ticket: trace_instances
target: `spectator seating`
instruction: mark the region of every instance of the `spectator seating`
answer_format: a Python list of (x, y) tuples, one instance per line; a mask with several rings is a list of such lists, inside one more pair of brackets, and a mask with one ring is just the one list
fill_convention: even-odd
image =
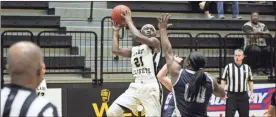
[[(241, 31), (243, 25), (249, 20), (238, 20), (226, 19), (222, 20), (216, 19), (211, 20), (207, 19), (195, 19), (191, 18), (187, 19), (179, 18), (175, 19), (171, 18), (170, 22), (174, 25), (168, 29), (171, 30), (212, 30), (216, 31), (218, 30), (223, 31), (221, 30), (227, 31), (231, 30), (232, 31)], [(121, 1), (119, 2), (111, 1), (107, 3), (108, 8), (112, 8), (117, 5), (123, 4), (131, 8), (132, 12), (163, 12), (184, 13), (197, 13), (201, 12), (198, 7), (198, 2), (127, 2)], [(222, 48), (226, 49), (221, 53), (226, 57), (221, 60), (225, 63), (221, 66), (219, 66), (219, 57), (207, 57), (208, 61), (207, 68), (217, 68), (222, 67), (226, 64), (233, 61), (233, 57), (231, 55), (233, 54), (233, 50), (238, 48), (242, 48), (243, 42), (243, 38), (239, 37), (225, 39), (222, 37), (226, 45)], [(265, 5), (257, 4), (240, 4), (240, 14), (249, 14), (253, 11), (258, 11), (262, 14), (272, 15), (274, 12), (273, 5), (269, 4)], [(197, 46), (198, 49), (206, 49), (204, 50), (213, 49), (219, 49), (219, 41), (213, 38), (207, 38), (201, 39), (203, 38), (192, 37), (199, 42), (200, 42)], [(186, 39), (182, 37), (169, 37), (173, 48), (180, 49), (184, 49), (191, 48), (191, 44), (189, 39)], [(158, 28), (157, 23), (156, 17), (133, 17), (133, 21), (138, 29), (140, 29), (146, 23), (154, 25), (156, 29)], [(267, 26), (270, 31), (276, 31), (275, 21), (262, 21)], [(225, 13), (232, 13), (232, 7), (231, 3), (225, 3)], [(216, 13), (216, 9), (212, 9), (211, 13)], [(216, 5), (211, 7), (216, 8)]]
[(1, 26), (4, 28), (59, 28), (60, 26), (60, 16), (23, 16), (5, 15), (1, 15)]
[[(169, 28), (171, 30), (241, 30), (242, 26), (249, 20), (222, 20), (214, 19), (216, 20), (200, 19), (171, 19), (170, 22), (171, 23), (174, 25)], [(140, 29), (145, 23), (153, 24), (157, 29), (157, 21), (155, 17), (134, 17), (133, 19), (133, 23), (134, 21), (136, 27)], [(276, 30), (275, 21), (263, 21), (261, 22), (265, 23), (269, 30), (272, 30), (270, 31)]]
[[(85, 69), (85, 57), (83, 56), (74, 56), (70, 57), (66, 56), (58, 56), (54, 57), (44, 57), (44, 61), (46, 66), (47, 66), (47, 69)], [(4, 62), (3, 60), (2, 68), (5, 69), (6, 61), (6, 57), (4, 57)]]
[[(168, 12), (193, 13), (197, 13), (201, 12), (199, 8), (198, 7), (198, 3), (200, 2), (185, 2), (187, 1), (181, 2), (176, 1), (174, 2), (156, 2), (152, 2), (146, 1), (148, 2), (134, 1), (109, 1), (108, 3), (107, 1), (107, 6), (110, 10), (111, 9), (117, 5), (122, 4), (123, 4), (131, 8), (132, 11), (137, 12)], [(253, 11), (258, 11), (262, 14), (271, 15), (275, 14), (274, 13), (273, 5), (269, 4), (265, 5), (257, 4), (240, 4), (240, 13), (243, 14), (249, 14)], [(224, 8), (225, 13), (232, 13), (232, 7), (231, 3), (226, 3)], [(216, 4), (211, 4), (213, 5), (209, 8), (212, 8), (210, 12), (215, 13), (217, 12), (216, 8)]]
[(43, 9), (47, 10), (49, 6), (49, 2), (45, 1), (2, 1), (1, 4), (1, 9)]
[[(78, 45), (72, 41), (77, 37), (71, 37), (74, 35), (64, 35), (60, 34), (58, 35), (41, 35), (38, 41), (38, 36), (34, 35), (32, 39), (35, 42), (39, 42), (40, 48), (50, 54), (44, 54), (45, 58), (45, 62), (47, 69), (78, 69), (83, 70), (87, 69), (86, 66), (85, 56), (80, 56), (79, 49)], [(60, 16), (48, 15), (31, 15), (33, 14), (25, 15), (13, 15), (6, 14), (1, 16), (1, 28), (10, 28), (17, 29), (26, 28), (30, 29), (41, 28), (54, 28), (60, 30), (64, 30), (64, 28), (60, 27), (60, 20), (61, 22)], [(5, 1), (1, 3), (2, 9), (11, 10), (15, 9), (36, 10), (49, 10), (49, 2), (42, 1), (36, 2), (38, 1), (31, 1), (27, 2), (23, 1), (18, 2), (12, 1)], [(2, 35), (3, 43), (3, 48), (8, 48), (14, 43), (18, 41), (30, 41), (32, 36), (24, 34), (20, 32), (14, 33), (7, 33)], [(6, 64), (6, 58), (4, 58), (4, 63), (2, 64), (2, 68), (5, 69), (4, 65)], [(63, 50), (67, 52), (55, 53), (55, 51), (60, 51), (58, 50)]]

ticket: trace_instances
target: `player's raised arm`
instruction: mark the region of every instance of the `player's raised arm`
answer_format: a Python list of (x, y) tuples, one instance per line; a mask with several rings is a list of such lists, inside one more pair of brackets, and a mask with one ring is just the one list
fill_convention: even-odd
[[(159, 72), (158, 71), (157, 77), (160, 82), (170, 91), (172, 91), (172, 85), (171, 80), (167, 75), (168, 71), (167, 64), (165, 64)], [(175, 56), (175, 60), (179, 63), (184, 59), (177, 57), (176, 58)]]
[(176, 80), (177, 81), (181, 68), (181, 67), (174, 59), (174, 57), (172, 47), (167, 35), (167, 29), (169, 25), (168, 26), (168, 21), (170, 17), (170, 15), (168, 14), (164, 15), (163, 14), (161, 18), (158, 18), (159, 24), (158, 23), (160, 32), (162, 48), (164, 50), (166, 61), (169, 71), (171, 74), (171, 80), (172, 84), (175, 84)]
[(112, 53), (119, 56), (130, 58), (131, 56), (131, 50), (127, 48), (120, 48), (119, 45), (119, 39), (118, 41), (119, 37), (119, 31), (121, 28), (119, 25), (112, 21), (113, 36)]
[(149, 37), (145, 36), (142, 34), (140, 32), (135, 26), (133, 23), (131, 16), (131, 12), (127, 10), (124, 10), (123, 14), (121, 15), (124, 17), (127, 24), (130, 30), (133, 34), (135, 41), (141, 43), (145, 44), (154, 48), (159, 52), (161, 47), (160, 46), (160, 41), (155, 37)]

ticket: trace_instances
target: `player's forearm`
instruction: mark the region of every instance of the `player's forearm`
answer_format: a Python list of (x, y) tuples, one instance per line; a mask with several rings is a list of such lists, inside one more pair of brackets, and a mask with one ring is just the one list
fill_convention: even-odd
[(113, 36), (112, 49), (112, 53), (116, 55), (120, 52), (119, 43), (118, 39), (119, 35), (119, 32), (117, 31), (113, 31)]
[(220, 97), (223, 98), (227, 95), (226, 94), (224, 88), (224, 87), (218, 85), (218, 86), (216, 91), (218, 95), (215, 95)]
[(172, 86), (171, 81), (167, 76), (166, 76), (168, 72), (167, 65), (165, 64), (159, 72), (158, 71), (157, 77), (160, 82), (169, 90), (171, 91)]
[(158, 79), (161, 80), (161, 79), (158, 78), (161, 78), (165, 77), (168, 72), (168, 71), (166, 63), (158, 73), (157, 75)]
[(133, 39), (138, 42), (140, 41), (138, 40), (142, 38), (141, 35), (142, 35), (132, 22), (133, 21), (128, 21), (127, 23), (130, 31), (131, 31), (134, 36), (135, 37), (137, 37)]
[(172, 47), (168, 38), (166, 29), (162, 29), (161, 31), (160, 29), (161, 40), (161, 44), (164, 51), (166, 60), (168, 67), (171, 66), (171, 65), (174, 60)]
[(254, 93), (253, 88), (254, 90), (254, 86), (253, 81), (250, 81), (248, 82), (249, 84), (250, 93), (254, 94), (252, 93)]
[(221, 80), (221, 86), (225, 91), (225, 87), (226, 83), (224, 80)]
[(164, 76), (160, 82), (170, 91), (172, 91), (172, 84), (170, 79), (166, 76), (165, 77)]

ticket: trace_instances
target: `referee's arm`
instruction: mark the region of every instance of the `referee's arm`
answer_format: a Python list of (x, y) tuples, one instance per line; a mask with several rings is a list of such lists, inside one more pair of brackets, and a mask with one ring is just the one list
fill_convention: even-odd
[(249, 71), (248, 69), (249, 73), (248, 81), (250, 92), (250, 94), (253, 95), (254, 91), (253, 92), (254, 87), (253, 82), (253, 78), (251, 69), (248, 65), (248, 67)]
[(228, 74), (229, 70), (228, 71), (229, 67), (228, 66), (230, 65), (226, 65), (226, 66), (223, 73), (221, 80), (221, 85), (224, 90), (225, 90), (226, 80), (227, 77), (229, 73)]

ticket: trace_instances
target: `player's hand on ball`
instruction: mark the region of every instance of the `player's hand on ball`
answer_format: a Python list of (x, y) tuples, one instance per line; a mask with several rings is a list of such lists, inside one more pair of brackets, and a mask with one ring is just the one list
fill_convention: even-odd
[(118, 32), (119, 32), (119, 30), (123, 27), (113, 21), (112, 22), (112, 27), (113, 31)]
[(161, 17), (157, 18), (158, 20), (158, 27), (161, 31), (161, 29), (166, 29), (171, 26), (172, 26), (172, 24), (168, 24), (168, 22), (171, 16), (167, 13), (164, 15), (164, 13)]
[(174, 55), (174, 60), (176, 60), (179, 64), (182, 60), (183, 62), (183, 58), (182, 58), (175, 56)]
[(121, 13), (122, 18), (123, 16), (125, 20), (127, 22), (132, 22), (131, 12), (127, 10), (124, 10), (122, 14)]

